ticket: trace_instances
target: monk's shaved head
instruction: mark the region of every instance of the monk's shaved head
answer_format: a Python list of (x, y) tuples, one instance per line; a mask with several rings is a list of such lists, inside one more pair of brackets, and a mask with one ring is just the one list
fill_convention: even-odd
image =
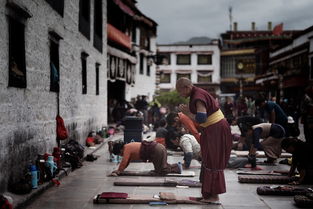
[(176, 83), (176, 88), (180, 88), (192, 86), (192, 82), (187, 78), (184, 77), (180, 78), (179, 78)]
[(192, 82), (187, 78), (183, 77), (179, 79), (178, 79), (176, 83), (176, 89), (177, 91), (180, 95), (181, 96), (186, 98), (190, 96), (191, 91), (193, 87)]

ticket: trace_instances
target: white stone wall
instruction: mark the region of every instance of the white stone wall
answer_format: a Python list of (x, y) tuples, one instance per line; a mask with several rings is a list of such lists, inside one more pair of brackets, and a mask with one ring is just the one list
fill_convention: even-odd
[[(107, 99), (106, 38), (106, 0), (103, 0), (103, 52), (101, 53), (93, 47), (93, 28), (94, 0), (91, 1), (91, 17), (90, 40), (86, 39), (78, 30), (78, 18), (79, 0), (64, 0), (64, 17), (62, 17), (43, 0), (15, 0), (14, 2), (28, 9), (33, 16), (27, 21), (25, 28), (25, 44), (26, 58), (27, 88), (23, 89), (8, 87), (8, 19), (6, 15), (6, 0), (0, 0), (0, 116), (0, 188), (0, 192), (6, 189), (8, 176), (18, 177), (24, 170), (29, 161), (34, 161), (37, 154), (50, 153), (56, 144), (56, 123), (55, 119), (57, 112), (57, 96), (55, 92), (50, 92), (50, 67), (49, 40), (48, 31), (52, 30), (56, 32), (64, 39), (59, 42), (60, 72), (60, 114), (64, 120), (71, 138), (76, 140), (83, 144), (89, 131), (107, 125)], [(82, 94), (81, 51), (88, 53), (87, 64), (87, 83), (88, 87), (86, 96)], [(101, 64), (99, 72), (100, 95), (95, 95), (95, 63)]]
[[(164, 52), (169, 52), (171, 57), (170, 58), (170, 65), (159, 65), (159, 70), (171, 71), (171, 83), (160, 83), (159, 85), (160, 89), (175, 89), (176, 82), (177, 78), (177, 70), (191, 70), (191, 80), (193, 83), (197, 83), (197, 70), (213, 70), (212, 77), (212, 84), (220, 84), (220, 50), (218, 44), (212, 44), (208, 45), (158, 45), (157, 47), (159, 53)], [(206, 52), (212, 52), (212, 65), (197, 65), (197, 54), (205, 53)], [(187, 52), (191, 54), (191, 65), (176, 65), (177, 54)]]
[(136, 98), (138, 94), (139, 95), (144, 95), (148, 96), (148, 101), (152, 101), (153, 95), (155, 94), (156, 84), (156, 66), (154, 62), (150, 67), (150, 76), (147, 75), (147, 64), (148, 60), (147, 55), (155, 55), (156, 53), (156, 39), (157, 38), (153, 37), (150, 40), (150, 46), (151, 52), (149, 52), (145, 51), (146, 54), (144, 60), (144, 68), (143, 74), (140, 74), (140, 66), (139, 49), (136, 53), (137, 57), (136, 71), (135, 78), (135, 84), (133, 85), (126, 85), (126, 100), (130, 102), (131, 98)]

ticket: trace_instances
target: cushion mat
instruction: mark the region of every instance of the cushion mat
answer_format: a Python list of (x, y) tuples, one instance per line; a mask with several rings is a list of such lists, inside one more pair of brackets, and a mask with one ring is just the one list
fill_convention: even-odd
[(294, 198), (294, 200), (297, 206), (302, 207), (313, 208), (313, 197), (312, 193), (309, 193), (305, 195), (296, 195)]
[(308, 189), (307, 188), (303, 188), (291, 186), (262, 186), (257, 188), (257, 194), (262, 195), (271, 195), (288, 196), (301, 195), (305, 195), (308, 191)]
[(294, 180), (295, 179), (287, 176), (278, 176), (260, 175), (239, 175), (238, 178), (239, 182), (242, 183), (263, 183), (280, 184), (286, 184)]
[(164, 186), (171, 187), (182, 186), (197, 187), (201, 187), (201, 183), (198, 181), (191, 180), (187, 179), (178, 180), (170, 179), (156, 179), (150, 180), (152, 179), (145, 180), (143, 179), (139, 180), (129, 179), (125, 179), (121, 181), (115, 181), (114, 184), (116, 186)]
[[(151, 202), (157, 202), (161, 201), (165, 202), (169, 204), (199, 204), (203, 205), (207, 204), (200, 201), (198, 201), (202, 198), (198, 197), (194, 197), (182, 196), (172, 195), (170, 198), (168, 195), (169, 199), (169, 200), (160, 198), (161, 195), (154, 195), (156, 196), (148, 195), (130, 195), (125, 199), (102, 199), (100, 194), (94, 197), (93, 202), (96, 204), (147, 204)], [(174, 197), (176, 198), (174, 199), (170, 199)], [(161, 196), (164, 197), (164, 195)]]
[[(237, 151), (233, 150), (232, 153), (233, 154), (234, 154), (238, 157), (243, 157), (248, 156), (249, 151)], [(259, 158), (266, 158), (264, 151), (257, 151), (256, 153), (256, 157)], [(280, 158), (287, 158), (292, 157), (292, 154), (284, 152), (282, 153), (281, 154)]]
[(121, 176), (163, 176), (180, 177), (193, 177), (195, 176), (195, 172), (193, 171), (183, 171), (183, 173), (181, 174), (175, 173), (171, 173), (164, 175), (158, 175), (155, 173), (148, 171), (124, 171), (119, 174)]
[(261, 175), (276, 176), (286, 176), (286, 174), (279, 173), (274, 171), (237, 171), (236, 173), (239, 175)]

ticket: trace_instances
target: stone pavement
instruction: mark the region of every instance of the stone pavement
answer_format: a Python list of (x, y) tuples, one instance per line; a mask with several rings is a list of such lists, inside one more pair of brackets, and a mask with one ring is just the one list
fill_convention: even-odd
[[(200, 196), (200, 188), (190, 188), (160, 187), (129, 187), (113, 186), (114, 181), (124, 177), (108, 177), (107, 175), (117, 168), (117, 164), (109, 161), (109, 155), (107, 149), (107, 143), (93, 154), (99, 156), (98, 160), (91, 162), (85, 161), (83, 167), (72, 172), (66, 177), (61, 180), (61, 185), (52, 187), (47, 190), (39, 196), (29, 205), (22, 208), (33, 209), (92, 209), (97, 208), (120, 209), (136, 209), (153, 207), (156, 208), (194, 209), (192, 208), (240, 209), (249, 209), (253, 208), (258, 209), (286, 209), (297, 208), (294, 204), (293, 197), (284, 197), (260, 196), (256, 194), (256, 189), (259, 184), (242, 184), (237, 181), (238, 177), (235, 170), (226, 170), (225, 173), (227, 184), (227, 193), (220, 196), (222, 205), (218, 206), (208, 205), (178, 205), (156, 206), (150, 206), (147, 204), (136, 205), (108, 204), (93, 204), (92, 198), (99, 193), (111, 191), (120, 192), (125, 192), (131, 194), (141, 194), (150, 195), (157, 194), (161, 191), (172, 192), (179, 195)], [(152, 163), (131, 163), (126, 170), (148, 170), (153, 168)], [(169, 156), (169, 162), (174, 163), (182, 160), (182, 156)], [(289, 167), (285, 165), (279, 165), (274, 167), (266, 166), (262, 167), (266, 169), (288, 169)], [(191, 169), (196, 172), (197, 176), (189, 179), (198, 180), (199, 173), (199, 169)], [(148, 178), (152, 180), (159, 177), (130, 177), (135, 179)], [(193, 159), (193, 165), (198, 164)]]

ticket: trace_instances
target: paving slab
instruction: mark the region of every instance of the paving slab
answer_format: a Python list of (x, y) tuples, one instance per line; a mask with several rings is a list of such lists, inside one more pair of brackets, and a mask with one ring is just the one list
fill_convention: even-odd
[[(201, 196), (201, 188), (189, 188), (185, 189), (173, 187), (159, 187), (113, 186), (113, 182), (124, 177), (107, 177), (113, 170), (117, 169), (118, 165), (109, 161), (109, 157), (107, 145), (105, 145), (94, 153), (100, 157), (95, 162), (84, 162), (82, 167), (70, 173), (67, 177), (63, 178), (59, 187), (51, 187), (35, 199), (31, 204), (23, 208), (34, 209), (90, 209), (96, 209), (100, 208), (113, 209), (132, 209), (151, 208), (148, 204), (137, 205), (127, 204), (94, 204), (92, 200), (94, 196), (102, 192), (107, 192), (111, 191), (118, 192), (125, 192), (131, 194), (139, 194), (152, 195), (157, 194), (162, 191), (172, 192), (178, 195), (195, 196)], [(153, 206), (154, 209), (202, 209), (206, 208), (219, 209), (270, 209), (292, 209), (297, 208), (294, 204), (292, 197), (259, 196), (256, 192), (256, 188), (261, 184), (242, 184), (238, 182), (238, 176), (235, 170), (227, 170), (225, 172), (227, 188), (227, 193), (220, 195), (222, 205), (179, 205)], [(134, 170), (139, 171), (153, 169), (152, 163), (131, 163), (127, 170)], [(276, 166), (261, 166), (265, 171), (274, 169), (278, 170), (289, 169), (289, 166), (279, 164)], [(181, 156), (168, 156), (169, 163), (176, 163), (183, 160)], [(129, 178), (140, 180), (141, 178), (158, 179), (162, 179), (165, 177), (150, 177), (126, 176)], [(199, 175), (200, 169), (191, 169), (197, 173), (195, 177), (187, 178), (194, 180), (199, 180)], [(192, 161), (194, 165), (201, 165), (196, 161)]]

